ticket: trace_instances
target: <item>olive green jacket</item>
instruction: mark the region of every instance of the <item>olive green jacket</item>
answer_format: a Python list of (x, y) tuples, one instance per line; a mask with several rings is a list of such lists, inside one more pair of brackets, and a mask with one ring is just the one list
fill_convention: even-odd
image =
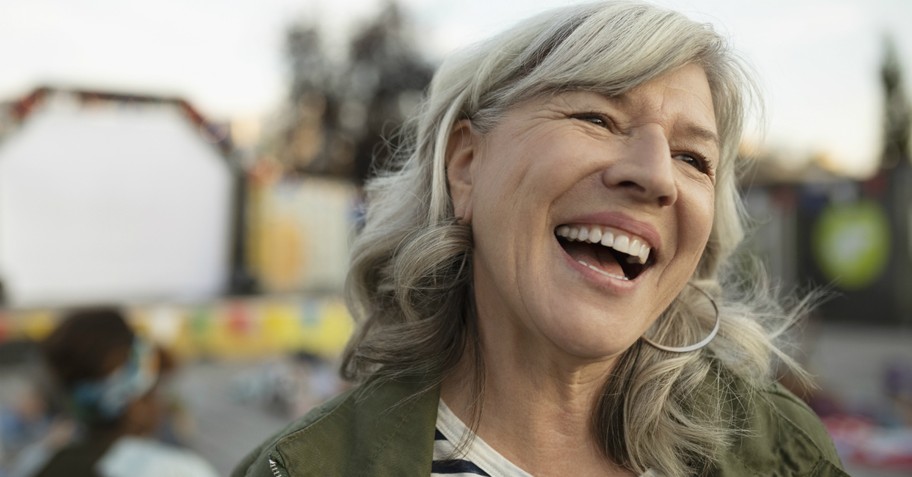
[[(439, 391), (435, 389), (412, 398), (422, 388), (420, 383), (386, 383), (363, 396), (351, 391), (326, 403), (287, 427), (250, 454), (237, 467), (231, 477), (367, 476), (372, 477), (430, 476)], [(751, 403), (744, 411), (750, 432), (721, 457), (719, 466), (710, 474), (714, 476), (761, 477), (809, 476), (826, 477), (845, 476), (831, 440), (816, 415), (795, 396), (777, 386), (742, 401)]]

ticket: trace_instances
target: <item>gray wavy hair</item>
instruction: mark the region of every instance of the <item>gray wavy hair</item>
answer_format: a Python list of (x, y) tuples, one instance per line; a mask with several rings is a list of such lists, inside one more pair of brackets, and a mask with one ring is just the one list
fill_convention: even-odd
[[(359, 325), (343, 356), (343, 377), (368, 383), (412, 377), (430, 378), (437, 384), (469, 350), (475, 355), (476, 392), (483, 393), (484, 362), (479, 350), (472, 285), (472, 233), (456, 219), (447, 186), (445, 156), (454, 123), (467, 118), (482, 135), (495, 126), (503, 113), (524, 99), (565, 90), (587, 90), (615, 96), (691, 62), (704, 67), (710, 85), (721, 146), (715, 193), (715, 218), (709, 240), (691, 282), (716, 297), (722, 319), (718, 338), (700, 352), (674, 355), (637, 343), (624, 353), (605, 384), (602, 401), (593, 409), (594, 437), (607, 457), (638, 474), (651, 467), (670, 477), (700, 474), (713, 466), (715, 456), (738, 432), (722, 401), (734, 381), (756, 386), (769, 382), (772, 357), (796, 366), (773, 342), (796, 313), (785, 313), (762, 279), (736, 280), (728, 259), (744, 236), (741, 203), (736, 186), (737, 154), (746, 111), (756, 87), (723, 38), (708, 25), (697, 23), (677, 13), (639, 2), (609, 1), (556, 9), (528, 19), (505, 32), (449, 58), (438, 69), (421, 110), (410, 129), (409, 142), (366, 187), (367, 203), (364, 227), (355, 240), (346, 291), (348, 304)], [(686, 287), (648, 333), (653, 340), (677, 347), (699, 341), (714, 325), (715, 313), (703, 295)]]

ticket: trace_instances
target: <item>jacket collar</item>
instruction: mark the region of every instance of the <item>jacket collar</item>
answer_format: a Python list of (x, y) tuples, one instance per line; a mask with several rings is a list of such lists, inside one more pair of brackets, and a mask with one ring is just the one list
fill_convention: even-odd
[(309, 469), (308, 475), (430, 475), (439, 392), (439, 386), (431, 386), (421, 381), (399, 381), (380, 383), (364, 392), (357, 388), (322, 406), (305, 425), (276, 442), (276, 450), (281, 454), (285, 469)]

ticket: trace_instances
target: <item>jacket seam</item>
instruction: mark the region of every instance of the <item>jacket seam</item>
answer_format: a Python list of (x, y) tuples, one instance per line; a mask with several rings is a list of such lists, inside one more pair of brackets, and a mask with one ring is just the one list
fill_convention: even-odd
[[(815, 451), (815, 457), (818, 463), (821, 461), (829, 462), (826, 455), (818, 444), (805, 430), (786, 415), (773, 403), (769, 402), (771, 411), (780, 419), (790, 427), (792, 431), (800, 435), (804, 442), (810, 445)], [(813, 413), (804, 403), (797, 403), (788, 396), (778, 392), (772, 391), (770, 393), (781, 397), (802, 407), (806, 412)], [(812, 469), (816, 467), (815, 465)]]
[[(309, 423), (282, 436), (275, 440), (273, 444), (265, 449), (262, 455), (267, 459), (266, 465), (273, 452), (279, 456), (283, 462), (283, 466), (287, 465), (288, 460), (284, 453), (280, 450), (279, 446), (285, 444), (294, 445), (288, 442), (309, 431), (311, 427), (329, 418), (344, 405), (346, 405), (351, 398), (350, 394), (339, 400), (337, 404), (327, 409), (316, 419)], [(290, 474), (286, 466), (286, 472), (289, 476)]]
[(350, 394), (339, 401), (337, 405), (325, 410), (318, 418), (309, 423), (304, 426), (294, 430), (278, 439), (276, 441), (272, 447), (279, 453), (278, 446), (297, 436), (306, 432), (313, 426), (329, 418), (337, 412), (338, 410), (349, 402), (351, 396)]
[(769, 389), (764, 391), (765, 394), (776, 396), (792, 403), (800, 407), (808, 412), (816, 415), (812, 409), (803, 401), (790, 394), (784, 393), (780, 390), (774, 387), (775, 388)]
[(833, 463), (825, 458), (826, 457), (821, 457), (813, 468), (808, 476), (812, 477), (815, 476), (820, 475), (823, 470), (828, 469), (834, 470), (840, 474), (848, 477), (848, 474)]

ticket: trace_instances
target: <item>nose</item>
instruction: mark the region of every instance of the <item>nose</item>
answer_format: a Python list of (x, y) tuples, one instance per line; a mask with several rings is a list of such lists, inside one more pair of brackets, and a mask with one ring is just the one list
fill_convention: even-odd
[(602, 180), (605, 186), (612, 189), (620, 189), (637, 200), (656, 204), (661, 207), (673, 205), (677, 198), (677, 190), (674, 173), (674, 165), (665, 132), (659, 125), (644, 125), (631, 132), (624, 142), (616, 157), (602, 172)]

